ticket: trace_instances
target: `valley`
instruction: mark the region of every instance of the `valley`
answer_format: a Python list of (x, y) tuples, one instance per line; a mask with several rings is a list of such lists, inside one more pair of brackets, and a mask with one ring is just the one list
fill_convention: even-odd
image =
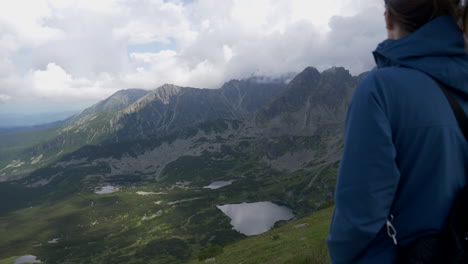
[(222, 205), (267, 202), (289, 210), (289, 215), (274, 224), (273, 229), (302, 218), (319, 209), (327, 208), (332, 202), (343, 141), (343, 129), (346, 111), (355, 87), (364, 75), (352, 76), (344, 68), (333, 68), (321, 73), (310, 66), (286, 84), (284, 80), (258, 83), (255, 79), (229, 82), (219, 90), (202, 90), (166, 85), (150, 92), (138, 90), (123, 91), (71, 118), (58, 127), (1, 135), (0, 158), (0, 199), (5, 202), (0, 203), (0, 261), (15, 256), (33, 255), (45, 263), (185, 263), (197, 258), (200, 252), (213, 246), (227, 247), (248, 237), (234, 229), (230, 218), (219, 209)]

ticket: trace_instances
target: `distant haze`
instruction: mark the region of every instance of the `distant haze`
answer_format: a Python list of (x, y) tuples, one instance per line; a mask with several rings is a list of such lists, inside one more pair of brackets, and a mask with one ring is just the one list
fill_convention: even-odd
[(17, 127), (30, 126), (44, 124), (67, 119), (78, 112), (72, 111), (67, 111), (65, 112), (57, 112), (35, 113), (0, 113), (0, 128), (13, 127)]
[(266, 76), (276, 76), (291, 72), (299, 72), (307, 66), (313, 66), (321, 70), (334, 66), (344, 66), (355, 75), (370, 69), (374, 66), (371, 51), (386, 37), (383, 19), (383, 0), (339, 0), (321, 1), (299, 0), (141, 0), (129, 1), (107, 0), (16, 0), (0, 2), (0, 113), (35, 112), (40, 108), (50, 112), (75, 111), (105, 98), (120, 89), (133, 88), (153, 89), (165, 83), (204, 88), (218, 88), (225, 82), (234, 78), (245, 78), (253, 75)]

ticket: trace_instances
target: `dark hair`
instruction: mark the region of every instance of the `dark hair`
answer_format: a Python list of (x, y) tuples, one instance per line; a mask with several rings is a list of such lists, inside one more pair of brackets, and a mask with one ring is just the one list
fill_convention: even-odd
[(468, 36), (468, 10), (466, 5), (463, 0), (385, 0), (385, 3), (391, 18), (405, 30), (410, 33), (414, 32), (428, 22), (440, 16), (447, 15), (454, 17), (459, 24), (461, 29), (465, 32), (465, 36)]

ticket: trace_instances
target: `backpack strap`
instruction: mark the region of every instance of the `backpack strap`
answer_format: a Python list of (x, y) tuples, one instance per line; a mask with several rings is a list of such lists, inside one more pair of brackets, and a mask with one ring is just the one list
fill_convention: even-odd
[(444, 84), (439, 81), (437, 81), (442, 90), (447, 98), (452, 108), (457, 120), (460, 127), (467, 141), (468, 141), (468, 116), (463, 109), (456, 99), (450, 92), (448, 87)]

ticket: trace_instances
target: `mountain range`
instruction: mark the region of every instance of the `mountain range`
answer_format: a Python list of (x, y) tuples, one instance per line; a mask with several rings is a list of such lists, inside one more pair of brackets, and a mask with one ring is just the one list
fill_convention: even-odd
[[(0, 243), (0, 259), (23, 254), (35, 254), (50, 263), (183, 263), (195, 256), (199, 250), (214, 245), (225, 246), (246, 237), (232, 229), (228, 218), (217, 209), (216, 205), (234, 203), (268, 201), (287, 206), (292, 209), (297, 219), (329, 204), (333, 197), (337, 170), (343, 145), (343, 131), (347, 108), (356, 85), (367, 75), (352, 76), (346, 69), (337, 67), (321, 72), (310, 66), (292, 78), (267, 79), (255, 77), (243, 80), (231, 80), (218, 89), (198, 89), (167, 84), (151, 91), (136, 89), (123, 90), (66, 120), (42, 129), (0, 135), (0, 193), (0, 199), (12, 202), (0, 204), (0, 231), (12, 237)], [(231, 180), (232, 184), (217, 190), (207, 190), (204, 186), (218, 180)], [(96, 189), (107, 185), (115, 186), (119, 192), (105, 195), (96, 195)], [(46, 243), (53, 238), (60, 238), (61, 243)]]
[(6, 143), (0, 145), (0, 179), (17, 178), (27, 174), (33, 170), (56, 161), (65, 154), (75, 151), (84, 146), (104, 144), (143, 139), (169, 133), (181, 128), (207, 121), (219, 119), (238, 119), (261, 108), (286, 87), (285, 78), (266, 80), (259, 78), (252, 78), (245, 80), (234, 80), (227, 83), (220, 89), (200, 89), (170, 85), (164, 85), (152, 91), (137, 89), (121, 90), (108, 98), (62, 122), (57, 122), (43, 129), (29, 131), (22, 133), (0, 135), (0, 140)]

